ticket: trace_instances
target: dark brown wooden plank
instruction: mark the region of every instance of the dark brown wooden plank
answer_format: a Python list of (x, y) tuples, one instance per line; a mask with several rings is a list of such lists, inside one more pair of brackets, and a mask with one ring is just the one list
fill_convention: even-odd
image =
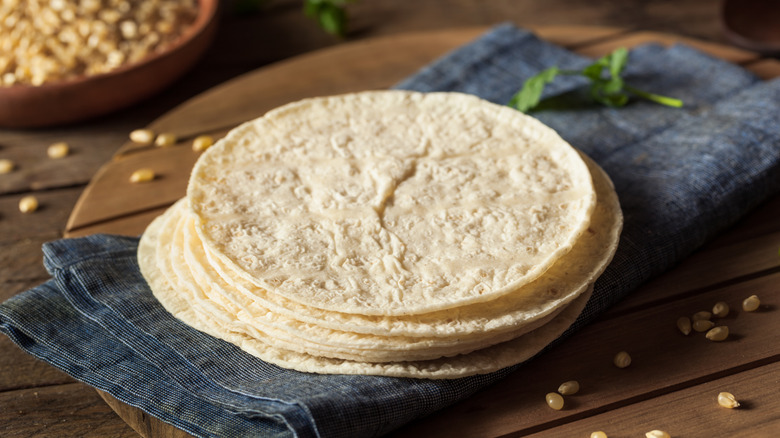
[[(530, 437), (588, 437), (593, 431), (602, 430), (610, 437), (638, 437), (653, 429), (664, 430), (674, 437), (773, 437), (780, 431), (780, 399), (776, 392), (777, 377), (780, 373), (780, 362), (770, 364), (710, 381), (668, 394), (546, 430)], [(726, 409), (717, 404), (717, 394), (724, 391), (731, 392), (741, 404), (738, 409)], [(572, 396), (571, 400), (576, 400), (578, 396)]]
[(780, 195), (775, 195), (750, 213), (722, 235), (717, 237), (708, 247), (713, 248), (732, 244), (770, 234), (774, 232), (780, 231)]
[(48, 276), (42, 265), (41, 245), (48, 241), (57, 239), (62, 236), (62, 228), (81, 191), (81, 187), (61, 190), (35, 193), (40, 205), (39, 209), (32, 213), (23, 214), (19, 211), (18, 206), (19, 200), (25, 195), (11, 195), (0, 197), (0, 243), (5, 248), (0, 253), (0, 284), (25, 280), (31, 280), (44, 278)]
[[(0, 350), (4, 352), (0, 357), (0, 400), (3, 393), (7, 391), (70, 383), (76, 382), (73, 378), (44, 362), (39, 360), (17, 348), (7, 336), (0, 336)], [(2, 411), (2, 402), (0, 401), (0, 411)]]
[[(532, 433), (591, 415), (653, 398), (714, 379), (780, 360), (776, 347), (780, 341), (780, 320), (777, 315), (780, 298), (780, 274), (775, 274), (702, 294), (627, 313), (589, 325), (562, 344), (536, 359), (500, 383), (440, 413), (404, 428), (396, 436), (448, 437), (453, 436), (490, 437), (513, 433)], [(677, 317), (708, 309), (721, 300), (731, 304), (732, 313), (718, 323), (728, 325), (732, 333), (727, 341), (718, 343), (707, 340), (701, 332), (683, 336), (676, 328)], [(568, 408), (559, 412), (548, 408), (544, 401), (545, 394), (556, 390), (561, 382), (578, 379), (582, 389), (578, 398), (572, 398)], [(751, 313), (741, 311), (739, 305), (743, 299), (752, 294), (758, 294), (766, 305), (760, 311)], [(628, 351), (633, 360), (629, 368), (619, 369), (612, 364), (613, 356), (621, 350)]]
[(733, 281), (764, 271), (775, 270), (780, 272), (780, 257), (777, 252), (780, 247), (780, 231), (724, 246), (718, 246), (712, 249), (705, 248), (684, 260), (673, 270), (641, 287), (632, 295), (632, 299), (621, 302), (609, 310), (608, 315), (620, 314), (630, 308), (646, 306), (654, 302), (670, 300), (691, 293), (695, 293), (717, 284)]
[(75, 437), (137, 437), (136, 433), (111, 410), (91, 387), (80, 383), (69, 384), (22, 390), (0, 392), (0, 434), (5, 438), (25, 438), (42, 436)]
[[(8, 174), (0, 175), (0, 194), (22, 192), (86, 184), (93, 173), (111, 157), (111, 149), (95, 147), (112, 138), (116, 135), (96, 135), (87, 137), (82, 134), (59, 130), (37, 135), (0, 132), (0, 158), (9, 159), (15, 163), (15, 170)], [(69, 143), (71, 153), (62, 159), (50, 159), (47, 155), (47, 146), (59, 142)]]
[[(60, 190), (0, 196), (0, 244), (5, 244), (31, 238), (51, 239), (60, 236), (64, 229), (64, 225), (82, 191), (81, 187)], [(24, 214), (19, 211), (19, 202), (22, 197), (32, 193), (39, 201), (39, 207), (36, 212)]]

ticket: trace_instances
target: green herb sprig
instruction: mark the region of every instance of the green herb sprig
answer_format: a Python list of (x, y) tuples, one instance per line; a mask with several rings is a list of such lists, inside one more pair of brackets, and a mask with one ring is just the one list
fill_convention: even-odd
[(644, 91), (633, 87), (625, 83), (621, 75), (626, 66), (628, 59), (628, 50), (622, 47), (596, 61), (582, 70), (562, 70), (555, 66), (549, 68), (526, 80), (520, 90), (513, 96), (508, 105), (523, 112), (528, 112), (539, 104), (545, 86), (553, 81), (558, 75), (576, 75), (585, 77), (591, 81), (589, 92), (591, 98), (595, 101), (610, 107), (621, 107), (628, 103), (630, 95), (634, 95), (638, 97), (671, 107), (682, 107), (683, 103), (681, 100)]
[(307, 16), (316, 20), (322, 29), (333, 35), (343, 37), (346, 33), (348, 17), (345, 8), (347, 4), (356, 0), (304, 0), (304, 11)]

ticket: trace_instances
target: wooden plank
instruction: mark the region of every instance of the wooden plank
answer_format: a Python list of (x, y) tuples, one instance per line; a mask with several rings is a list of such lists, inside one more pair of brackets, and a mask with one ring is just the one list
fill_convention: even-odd
[(24, 239), (19, 241), (5, 244), (9, 250), (0, 252), (0, 280), (4, 283), (11, 282), (30, 281), (45, 278), (49, 275), (43, 267), (41, 247), (43, 243), (57, 238), (59, 236), (53, 236), (50, 238), (45, 238), (37, 237)]
[[(602, 430), (610, 437), (638, 437), (653, 429), (662, 429), (674, 437), (773, 437), (780, 431), (780, 399), (777, 395), (777, 377), (780, 373), (780, 361), (770, 364), (697, 385), (678, 391), (546, 430), (529, 437), (588, 437), (592, 431)], [(717, 394), (723, 391), (732, 392), (742, 405), (736, 409), (726, 409), (717, 404)]]
[(0, 393), (0, 434), (5, 438), (25, 438), (35, 436), (54, 436), (63, 438), (104, 437), (128, 438), (137, 437), (136, 433), (113, 412), (89, 386), (79, 383), (5, 392)]
[[(76, 382), (73, 378), (44, 362), (39, 360), (16, 347), (8, 337), (0, 335), (0, 351), (4, 351), (0, 358), (0, 395), (7, 391), (29, 388), (70, 383)], [(0, 412), (4, 409), (1, 401), (0, 402)]]
[(778, 194), (768, 200), (761, 205), (741, 220), (725, 233), (714, 240), (707, 246), (710, 248), (729, 245), (761, 236), (769, 235), (774, 232), (780, 231), (780, 195)]
[[(53, 239), (61, 236), (61, 229), (71, 213), (82, 190), (81, 186), (67, 189), (34, 193), (39, 202), (39, 208), (35, 212), (24, 214), (19, 211), (18, 205), (21, 198), (29, 193), (10, 195), (0, 197), (0, 244), (8, 244), (30, 238), (47, 239)], [(6, 256), (12, 257), (13, 253)]]
[(620, 314), (630, 309), (643, 307), (655, 302), (671, 300), (689, 293), (696, 293), (711, 286), (770, 270), (780, 271), (780, 258), (777, 253), (780, 246), (780, 231), (768, 235), (700, 251), (684, 260), (673, 270), (641, 287), (632, 294), (633, 299), (624, 301), (609, 309), (608, 315)]
[[(776, 347), (780, 341), (780, 320), (777, 316), (777, 304), (780, 300), (780, 273), (768, 276), (683, 299), (598, 321), (579, 331), (564, 343), (542, 355), (496, 385), (439, 413), (403, 428), (395, 436), (448, 437), (452, 436), (493, 437), (512, 433), (525, 434), (539, 431), (595, 414), (653, 398), (707, 381), (780, 360)], [(676, 321), (679, 316), (710, 309), (714, 303), (722, 300), (730, 304), (733, 309), (729, 316), (718, 322), (729, 326), (731, 334), (727, 341), (717, 343), (706, 340), (701, 332), (684, 336), (676, 329)], [(548, 408), (544, 401), (545, 394), (556, 390), (561, 382), (578, 379), (582, 388), (579, 397), (571, 399), (568, 408), (559, 412)], [(751, 294), (758, 294), (766, 304), (760, 311), (751, 313), (741, 311), (738, 303)], [(622, 350), (628, 351), (633, 360), (629, 368), (619, 369), (612, 364), (613, 355)]]

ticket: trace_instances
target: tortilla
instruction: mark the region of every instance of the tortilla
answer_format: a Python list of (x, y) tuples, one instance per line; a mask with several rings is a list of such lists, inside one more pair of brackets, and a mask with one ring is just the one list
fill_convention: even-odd
[(380, 91), (304, 100), (284, 106), (235, 129), (202, 156), (193, 170), (187, 193), (200, 241), (237, 276), (264, 290), (312, 308), (362, 315), (412, 315), (486, 302), (516, 290), (543, 274), (556, 260), (567, 253), (589, 225), (596, 198), (589, 171), (577, 152), (551, 129), (518, 111), (463, 94)]

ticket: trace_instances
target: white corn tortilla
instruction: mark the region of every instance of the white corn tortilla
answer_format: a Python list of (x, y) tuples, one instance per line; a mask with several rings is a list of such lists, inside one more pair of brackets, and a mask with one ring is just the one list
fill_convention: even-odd
[(567, 252), (588, 227), (596, 199), (589, 171), (577, 152), (550, 128), (510, 108), (496, 105), (472, 96), (454, 93), (419, 93), (400, 91), (380, 91), (306, 100), (286, 105), (235, 129), (202, 156), (193, 170), (187, 193), (200, 239), (212, 254), (244, 280), (288, 300), (324, 310), (362, 315), (405, 315), (425, 313), (493, 300), (534, 280)]
[(187, 289), (175, 289), (167, 280), (157, 263), (157, 247), (165, 223), (171, 215), (162, 215), (154, 220), (145, 232), (139, 244), (139, 260), (142, 272), (159, 301), (180, 320), (194, 328), (238, 346), (243, 350), (267, 362), (286, 368), (306, 372), (333, 374), (377, 375), (399, 377), (442, 379), (450, 379), (491, 372), (525, 361), (540, 351), (564, 332), (579, 315), (593, 291), (589, 288), (547, 323), (532, 331), (512, 340), (467, 354), (432, 360), (377, 363), (319, 357), (308, 354), (271, 347), (257, 337), (246, 333), (245, 328), (232, 323), (229, 314), (224, 314), (219, 307), (195, 295), (195, 291)]
[[(328, 311), (303, 305), (257, 287), (241, 277), (203, 247), (195, 233), (183, 245), (194, 274), (200, 284), (216, 284), (224, 296), (241, 305), (247, 315), (272, 313), (304, 325), (314, 325), (335, 330), (382, 336), (415, 337), (449, 337), (472, 338), (514, 330), (548, 314), (558, 307), (573, 299), (600, 275), (611, 260), (618, 243), (622, 224), (619, 202), (611, 182), (603, 171), (587, 157), (583, 157), (592, 173), (598, 199), (589, 229), (575, 244), (571, 252), (557, 262), (541, 277), (522, 287), (522, 291), (508, 294), (490, 301), (444, 310), (421, 314), (388, 316), (376, 315), (362, 315)], [(275, 324), (286, 325), (277, 320)], [(328, 334), (327, 339), (335, 339)]]
[[(466, 353), (515, 338), (537, 328), (548, 321), (598, 277), (609, 261), (615, 249), (622, 221), (616, 195), (608, 179), (601, 169), (588, 160), (593, 173), (599, 201), (589, 229), (575, 245), (573, 250), (561, 259), (543, 276), (517, 292), (500, 297), (489, 306), (484, 303), (467, 306), (457, 311), (438, 311), (430, 315), (416, 315), (401, 317), (385, 317), (386, 320), (402, 318), (409, 327), (421, 328), (426, 325), (436, 331), (437, 326), (465, 328), (471, 326), (469, 332), (457, 331), (445, 337), (380, 336), (334, 330), (291, 318), (258, 305), (220, 280), (198, 257), (197, 241), (187, 234), (192, 222), (187, 217), (186, 200), (182, 200), (161, 217), (160, 224), (145, 233), (144, 240), (156, 240), (141, 247), (155, 247), (156, 257), (141, 256), (142, 268), (160, 301), (164, 303), (176, 301), (164, 294), (178, 294), (186, 297), (188, 311), (194, 309), (216, 321), (274, 348), (319, 356), (363, 362), (391, 362), (432, 359)], [(488, 325), (492, 330), (482, 331), (485, 321), (505, 321), (507, 326)], [(319, 309), (307, 308), (321, 316), (325, 312)], [(149, 271), (156, 269), (163, 273), (149, 275)], [(176, 309), (170, 309), (178, 317)], [(157, 266), (148, 266), (149, 261)]]
[(284, 349), (327, 357), (374, 362), (395, 362), (403, 360), (424, 360), (465, 353), (514, 338), (540, 326), (554, 315), (558, 309), (542, 318), (508, 332), (481, 336), (443, 338), (401, 337), (384, 338), (379, 336), (336, 331), (294, 321), (266, 310), (254, 317), (248, 317), (246, 307), (239, 302), (225, 297), (210, 284), (199, 283), (194, 277), (181, 249), (186, 235), (183, 231), (187, 226), (184, 203), (180, 203), (161, 216), (161, 226), (154, 233), (157, 237), (156, 244), (155, 267), (145, 267), (144, 272), (159, 270), (159, 275), (150, 275), (150, 281), (160, 302), (170, 302), (170, 298), (162, 296), (169, 293), (181, 295), (191, 308), (208, 315), (220, 323), (231, 326), (233, 331), (241, 331), (271, 346)]

